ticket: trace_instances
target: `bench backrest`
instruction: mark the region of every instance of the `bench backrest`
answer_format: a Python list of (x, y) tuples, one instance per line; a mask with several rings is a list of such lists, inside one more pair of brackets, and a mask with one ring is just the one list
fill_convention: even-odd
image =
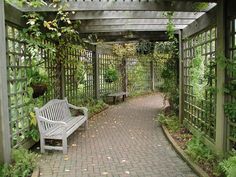
[[(64, 100), (54, 99), (50, 101), (47, 104), (42, 107), (38, 109), (36, 107), (36, 117), (39, 116), (41, 116), (49, 120), (56, 121), (62, 121), (72, 116), (69, 109), (67, 100)], [(39, 130), (43, 132), (44, 132), (54, 127), (56, 125), (54, 124), (43, 122), (38, 121)]]

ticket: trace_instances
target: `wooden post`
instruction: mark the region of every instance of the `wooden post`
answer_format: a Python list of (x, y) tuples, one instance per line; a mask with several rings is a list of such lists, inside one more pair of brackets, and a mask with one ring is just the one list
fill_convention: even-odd
[(182, 30), (179, 30), (179, 120), (181, 124), (183, 123), (184, 115), (184, 77), (183, 68), (184, 70), (183, 63), (183, 46), (182, 39), (183, 41), (182, 36)]
[(154, 62), (152, 59), (150, 62), (150, 69), (151, 83), (151, 90), (154, 91), (155, 89), (155, 81), (154, 68)]
[(10, 136), (9, 119), (8, 105), (7, 76), (7, 66), (6, 59), (7, 61), (6, 54), (6, 47), (5, 26), (5, 18), (4, 5), (4, 1), (0, 1), (0, 41), (1, 39), (0, 48), (0, 98), (0, 164), (4, 162), (9, 164), (10, 160), (11, 148), (10, 140)]
[(99, 66), (98, 55), (97, 51), (96, 46), (95, 46), (92, 52), (92, 56), (93, 68), (93, 81), (94, 95), (95, 99), (99, 99), (100, 95), (100, 91), (99, 78)]
[[(225, 73), (225, 68), (220, 65), (222, 64), (218, 63), (217, 64), (217, 74), (216, 72), (217, 78), (217, 89), (216, 112), (216, 140), (215, 144), (216, 146), (216, 150), (219, 154), (223, 155), (225, 150), (226, 140), (226, 119), (224, 113), (224, 93)], [(225, 40), (227, 35), (226, 34), (226, 10), (225, 12), (226, 4), (226, 0), (218, 0), (217, 5), (217, 36), (216, 49), (217, 53), (216, 56), (226, 56), (226, 44)]]
[(65, 66), (63, 62), (61, 65), (61, 93), (62, 91), (61, 95), (63, 99), (67, 96), (66, 93), (65, 77)]
[(127, 89), (128, 82), (127, 73), (127, 68), (126, 64), (127, 66), (127, 62), (126, 58), (123, 58), (122, 61), (122, 82), (123, 88), (122, 88), (124, 92), (125, 92), (129, 91)]

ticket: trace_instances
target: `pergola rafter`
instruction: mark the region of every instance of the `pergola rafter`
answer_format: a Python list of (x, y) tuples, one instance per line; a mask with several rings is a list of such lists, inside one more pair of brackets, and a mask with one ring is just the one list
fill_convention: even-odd
[[(105, 42), (115, 42), (113, 41), (119, 42), (136, 41), (140, 40), (141, 39), (145, 40), (158, 41), (167, 41), (168, 39), (166, 32), (150, 31), (134, 31), (130, 32), (124, 31), (126, 32), (100, 32), (96, 33), (97, 38), (101, 39)], [(86, 38), (91, 33), (80, 33), (80, 35), (82, 38)]]
[[(77, 0), (65, 1), (65, 0), (60, 3), (67, 3), (63, 10), (70, 11), (167, 11), (184, 12), (182, 11), (189, 12), (199, 12), (199, 9), (195, 8), (196, 2), (197, 1), (168, 1), (164, 0), (152, 1), (125, 1), (121, 0), (111, 1), (99, 1), (101, 0), (93, 1), (89, 1)], [(25, 6), (21, 8), (20, 9), (25, 12), (33, 11), (44, 12), (53, 11), (57, 11), (57, 8), (53, 8), (52, 6), (46, 6), (35, 8)], [(214, 4), (210, 4), (208, 8), (200, 11), (205, 12), (207, 11), (214, 6)]]
[[(168, 23), (168, 19), (111, 19), (107, 20), (107, 19), (105, 20), (83, 20), (81, 25), (84, 26), (106, 26), (113, 25), (111, 26), (125, 25), (123, 24), (128, 25), (165, 25)], [(173, 22), (176, 25), (187, 25), (193, 22), (195, 20), (189, 19), (191, 20), (185, 19), (174, 19)]]
[[(215, 6), (215, 0), (199, 0), (195, 1), (191, 0), (151, 0), (147, 1), (135, 0), (119, 0), (111, 1), (95, 0), (91, 1), (77, 0), (65, 0), (60, 3), (66, 3), (64, 10), (69, 11), (75, 11), (70, 15), (70, 19), (74, 21), (81, 21), (80, 30), (79, 28), (80, 33), (97, 33), (101, 32), (105, 34), (111, 32), (119, 32), (134, 31), (132, 32), (155, 31), (162, 32), (166, 30), (168, 19), (164, 14), (165, 12), (174, 11), (173, 20), (174, 25), (176, 30), (183, 29), (197, 19), (205, 14), (205, 12)], [(25, 12), (33, 11), (42, 12), (51, 12), (52, 15), (57, 9), (50, 6), (45, 6), (38, 8), (31, 8), (26, 6), (24, 7), (19, 7), (20, 11)], [(201, 12), (196, 7), (196, 2), (210, 2), (209, 7)], [(8, 7), (10, 14), (12, 9)], [(126, 42), (129, 39), (123, 37)], [(150, 36), (150, 39), (153, 39), (153, 36)], [(110, 37), (114, 39), (114, 35)], [(148, 35), (145, 35), (146, 40)], [(15, 20), (13, 18), (9, 20)]]
[[(102, 32), (111, 32), (128, 31), (165, 31), (167, 27), (167, 25), (155, 24), (151, 24), (149, 25), (145, 24), (129, 25), (125, 24), (121, 25), (121, 24), (119, 25), (106, 25), (88, 26), (81, 26), (80, 30), (83, 34), (85, 32), (89, 33)], [(175, 25), (175, 29), (177, 30), (185, 28), (188, 25)]]
[[(74, 13), (76, 14), (72, 14), (70, 17), (71, 20), (89, 20), (100, 19), (98, 20), (107, 19), (165, 19), (167, 18), (163, 16), (163, 12), (153, 11), (108, 11), (88, 11), (84, 12), (78, 11)], [(204, 14), (204, 12), (197, 12), (199, 13), (193, 12), (175, 12), (173, 18), (174, 19), (181, 20), (179, 19), (188, 20), (194, 20)]]

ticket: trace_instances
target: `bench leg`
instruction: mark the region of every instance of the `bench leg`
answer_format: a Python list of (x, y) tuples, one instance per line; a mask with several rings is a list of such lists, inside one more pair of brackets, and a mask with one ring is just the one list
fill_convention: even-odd
[(45, 153), (45, 147), (44, 149), (45, 143), (45, 139), (42, 137), (40, 137), (40, 147), (41, 153)]
[(123, 95), (123, 103), (125, 100), (125, 95)]
[(88, 128), (88, 121), (87, 119), (84, 123), (84, 129), (87, 130)]
[(113, 100), (113, 104), (117, 103), (116, 102), (116, 97), (114, 95)]
[(63, 138), (62, 141), (63, 150), (63, 154), (67, 154), (67, 138)]

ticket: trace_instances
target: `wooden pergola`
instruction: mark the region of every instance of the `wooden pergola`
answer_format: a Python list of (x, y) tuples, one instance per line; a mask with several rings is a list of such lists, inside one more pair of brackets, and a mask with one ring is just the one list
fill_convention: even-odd
[[(89, 1), (77, 0), (64, 0), (68, 5), (65, 11), (74, 11), (75, 13), (70, 16), (71, 20), (80, 20), (81, 24), (80, 33), (83, 38), (91, 34), (96, 34), (98, 38), (108, 42), (113, 41), (131, 41), (143, 39), (154, 41), (164, 41), (168, 40), (166, 33), (166, 29), (168, 20), (167, 17), (163, 16), (163, 12), (174, 11), (173, 21), (179, 40), (180, 61), (179, 66), (180, 70), (180, 105), (179, 116), (181, 121), (183, 120), (184, 104), (183, 98), (184, 94), (183, 83), (183, 50), (182, 41), (187, 38), (201, 31), (210, 26), (217, 25), (217, 36), (216, 51), (221, 51), (226, 57), (228, 54), (226, 49), (228, 40), (227, 35), (228, 31), (228, 20), (231, 16), (235, 16), (236, 12), (234, 9), (236, 2), (228, 0), (149, 0), (145, 1), (137, 0), (116, 0), (112, 1), (94, 0)], [(7, 72), (5, 34), (5, 21), (19, 25), (24, 27), (24, 22), (21, 17), (23, 13), (32, 11), (53, 13), (55, 9), (48, 6), (33, 9), (28, 7), (18, 7), (6, 4), (2, 0), (0, 3), (0, 38), (1, 42), (0, 47), (0, 110), (0, 162), (4, 161), (8, 162), (10, 158), (10, 154), (11, 148), (10, 144), (8, 103), (7, 80)], [(225, 151), (225, 135), (226, 131), (224, 111), (224, 92), (217, 92), (216, 109), (216, 136), (215, 149), (221, 153)], [(219, 66), (217, 66), (217, 87), (219, 90), (224, 88), (225, 71)], [(199, 2), (210, 2), (209, 8), (200, 12), (194, 5)]]

